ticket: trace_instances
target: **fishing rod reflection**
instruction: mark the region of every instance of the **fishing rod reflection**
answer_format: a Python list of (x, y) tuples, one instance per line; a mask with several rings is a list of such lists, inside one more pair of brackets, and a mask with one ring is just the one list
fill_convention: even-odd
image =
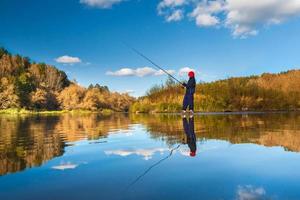
[[(184, 139), (183, 144), (187, 144), (190, 150), (189, 156), (194, 157), (196, 156), (197, 147), (196, 144), (197, 141), (194, 129), (194, 119), (193, 115), (190, 115), (188, 120), (186, 116), (187, 115), (183, 115), (182, 122), (183, 120), (183, 129), (186, 136), (185, 141)], [(130, 184), (128, 186), (126, 190), (128, 190), (139, 181), (152, 170), (152, 169), (168, 159), (173, 155), (173, 152), (180, 148), (181, 144), (178, 144), (176, 147), (171, 149), (169, 154), (156, 162), (149, 167)]]
[(196, 137), (194, 129), (194, 117), (192, 115), (188, 118), (184, 116), (182, 119), (183, 123), (183, 127), (186, 137), (184, 143), (187, 144), (190, 150), (190, 156), (195, 158), (197, 149), (196, 140), (197, 140)]
[[(197, 148), (196, 145), (196, 136), (194, 130), (194, 119), (193, 115), (189, 115), (189, 121), (184, 114), (182, 121), (183, 119), (183, 127), (186, 137), (185, 141), (182, 143), (187, 144), (190, 149), (190, 155), (191, 157), (195, 157)], [(180, 148), (181, 144), (178, 144), (176, 147), (171, 149), (169, 154), (156, 162), (148, 168), (140, 175), (129, 185), (127, 189), (129, 189), (140, 180), (155, 167), (157, 166), (166, 160), (170, 158), (173, 154), (173, 152)]]

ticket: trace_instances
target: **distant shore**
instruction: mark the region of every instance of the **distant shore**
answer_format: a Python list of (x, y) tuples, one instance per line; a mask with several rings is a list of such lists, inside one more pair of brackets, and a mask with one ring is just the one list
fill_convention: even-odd
[[(230, 115), (247, 114), (266, 114), (271, 113), (269, 114), (276, 113), (300, 113), (300, 110), (280, 110), (276, 111), (238, 111), (224, 112), (220, 111), (210, 112), (196, 112), (192, 114), (194, 115)], [(140, 114), (181, 114), (181, 112), (157, 112), (155, 113), (137, 113)], [(189, 114), (188, 112), (185, 114)]]
[[(109, 109), (105, 109), (100, 111), (82, 110), (64, 110), (44, 111), (33, 110), (21, 109), (16, 109), (12, 108), (14, 109), (4, 109), (0, 110), (0, 115), (3, 114), (9, 115), (38, 114), (50, 115), (65, 114), (67, 113), (72, 114), (93, 114), (91, 113), (97, 114), (110, 115), (114, 113), (121, 113)], [(196, 112), (192, 115), (224, 115), (229, 114), (227, 115), (244, 114), (255, 114), (276, 113), (300, 113), (300, 110), (277, 110), (269, 111), (271, 110), (268, 110), (264, 111), (223, 111), (203, 112)], [(181, 112), (130, 112), (128, 113), (141, 114), (167, 114), (174, 115), (181, 114)], [(188, 111), (187, 114), (189, 114)], [(126, 112), (121, 112), (124, 113)]]
[(0, 115), (3, 114), (14, 115), (31, 114), (50, 114), (48, 115), (55, 114), (63, 114), (67, 113), (76, 114), (81, 114), (96, 113), (105, 115), (109, 115), (113, 113), (114, 113), (114, 111), (109, 109), (105, 109), (101, 111), (82, 110), (60, 110), (46, 111), (48, 110), (42, 111), (34, 110), (20, 109), (16, 109), (12, 108), (14, 109), (4, 109), (0, 110)]

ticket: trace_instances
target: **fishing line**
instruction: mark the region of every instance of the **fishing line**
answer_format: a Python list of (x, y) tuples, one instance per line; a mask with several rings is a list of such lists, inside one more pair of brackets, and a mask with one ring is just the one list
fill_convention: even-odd
[(174, 79), (176, 81), (182, 85), (183, 83), (176, 78), (164, 69), (150, 59), (146, 56), (136, 49), (127, 44), (128, 43), (123, 42), (124, 45), (130, 49), (143, 58), (149, 62), (157, 68), (161, 70), (165, 73), (170, 77)]
[(129, 189), (135, 184), (142, 178), (150, 171), (152, 170), (150, 169), (154, 169), (153, 168), (161, 163), (172, 156), (173, 152), (174, 151), (178, 149), (181, 145), (180, 143), (178, 146), (172, 149), (171, 150), (169, 154), (169, 155), (162, 159), (152, 165), (139, 176), (128, 186), (127, 190)]

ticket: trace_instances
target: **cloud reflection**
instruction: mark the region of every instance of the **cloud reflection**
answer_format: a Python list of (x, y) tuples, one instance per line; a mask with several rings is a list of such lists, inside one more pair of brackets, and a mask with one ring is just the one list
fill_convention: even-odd
[(74, 169), (79, 166), (77, 165), (79, 164), (73, 164), (69, 162), (67, 163), (63, 163), (59, 165), (51, 167), (52, 169), (59, 170), (65, 170)]
[(160, 154), (164, 154), (165, 151), (169, 151), (169, 149), (167, 148), (152, 148), (150, 149), (145, 149), (127, 150), (113, 150), (105, 151), (105, 154), (108, 155), (116, 155), (124, 157), (132, 155), (136, 155), (141, 156), (146, 160), (152, 159), (152, 157), (155, 153), (159, 152)]
[(264, 188), (262, 187), (255, 187), (251, 185), (248, 185), (244, 186), (238, 186), (237, 192), (236, 196), (238, 197), (235, 199), (240, 200), (259, 200), (266, 199), (266, 192)]

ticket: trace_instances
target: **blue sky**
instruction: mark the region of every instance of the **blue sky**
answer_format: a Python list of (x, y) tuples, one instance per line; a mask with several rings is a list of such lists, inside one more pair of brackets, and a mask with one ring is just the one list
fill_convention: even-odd
[(243, 76), (268, 72), (278, 72), (293, 69), (299, 69), (300, 63), (300, 0), (263, 0), (259, 1), (241, 0), (95, 0), (28, 0), (24, 1), (14, 0), (0, 0), (0, 45), (6, 47), (10, 52), (28, 56), (34, 61), (48, 63), (66, 71), (70, 79), (76, 79), (80, 85), (86, 86), (97, 83), (109, 86), (111, 90), (123, 92), (128, 91), (133, 91), (132, 95), (136, 96), (143, 95), (152, 85), (164, 82), (167, 77), (129, 49), (123, 45), (123, 41), (135, 47), (159, 64), (181, 79), (185, 78), (187, 69), (194, 69), (197, 73), (197, 80), (210, 81), (235, 76)]

